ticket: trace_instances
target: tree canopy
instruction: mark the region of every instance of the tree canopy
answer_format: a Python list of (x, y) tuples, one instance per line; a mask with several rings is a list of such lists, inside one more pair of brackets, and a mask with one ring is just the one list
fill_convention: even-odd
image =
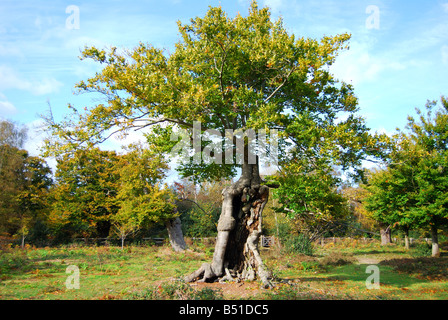
[(49, 204), (48, 202), (49, 190), (53, 182), (50, 168), (44, 160), (38, 157), (30, 156), (28, 152), (21, 148), (26, 140), (26, 127), (22, 127), (17, 124), (10, 121), (0, 121), (0, 179), (1, 183), (0, 196), (0, 234), (21, 237), (23, 246), (25, 239), (32, 230), (38, 221), (46, 220), (47, 209)]
[[(177, 22), (181, 38), (172, 53), (141, 42), (135, 49), (102, 49), (88, 46), (82, 53), (82, 59), (91, 59), (103, 65), (103, 69), (93, 77), (76, 85), (79, 93), (96, 93), (101, 95), (105, 102), (86, 108), (81, 112), (71, 105), (72, 113), (64, 121), (56, 122), (50, 114), (46, 116), (47, 122), (54, 135), (60, 138), (47, 141), (47, 154), (61, 154), (75, 147), (90, 146), (102, 142), (111, 135), (156, 126), (147, 137), (167, 153), (176, 144), (170, 139), (174, 131), (185, 128), (192, 139), (195, 120), (201, 123), (201, 133), (209, 129), (220, 134), (221, 141), (225, 140), (225, 130), (280, 130), (280, 159), (301, 161), (306, 157), (309, 167), (311, 160), (313, 166), (335, 162), (344, 169), (360, 165), (366, 154), (377, 155), (381, 152), (378, 139), (370, 135), (363, 119), (355, 114), (358, 110), (356, 97), (352, 86), (334, 79), (329, 70), (340, 51), (348, 48), (349, 34), (324, 37), (320, 40), (300, 37), (288, 33), (281, 18), (273, 22), (268, 8), (261, 8), (253, 0), (247, 18), (241, 15), (231, 18), (219, 7), (211, 7), (203, 18), (198, 17), (185, 24)], [(183, 176), (200, 176), (202, 180), (235, 176), (236, 160), (226, 165), (208, 164), (183, 161), (178, 169)], [(201, 152), (209, 142), (203, 140), (202, 144), (190, 146), (193, 152)]]
[(426, 113), (417, 108), (419, 118), (409, 117), (406, 132), (400, 131), (395, 137), (395, 147), (390, 156), (388, 167), (384, 170), (372, 173), (366, 187), (370, 194), (367, 200), (367, 209), (371, 211), (376, 220), (392, 225), (407, 229), (411, 227), (430, 227), (433, 239), (433, 255), (438, 255), (437, 229), (448, 224), (448, 173), (447, 169), (448, 161), (448, 103), (445, 97), (441, 97), (441, 106), (437, 109), (438, 101), (431, 101), (426, 104)]

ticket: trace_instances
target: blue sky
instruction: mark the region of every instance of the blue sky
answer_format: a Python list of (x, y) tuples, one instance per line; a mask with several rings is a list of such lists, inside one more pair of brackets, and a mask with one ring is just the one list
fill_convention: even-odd
[[(80, 1), (2, 0), (0, 4), (0, 118), (13, 120), (30, 126), (30, 139), (25, 148), (36, 155), (42, 137), (32, 129), (39, 124), (39, 115), (47, 110), (49, 101), (56, 117), (60, 119), (67, 111), (68, 102), (79, 108), (96, 103), (90, 95), (73, 96), (73, 87), (78, 81), (92, 77), (99, 68), (91, 61), (79, 61), (80, 50), (86, 45), (105, 47), (112, 46), (133, 48), (140, 40), (170, 50), (178, 39), (176, 20), (187, 21), (194, 16), (203, 16), (209, 5), (221, 5), (232, 17), (238, 12), (247, 14), (250, 0), (214, 0), (190, 1), (183, 0), (153, 1)], [(368, 126), (375, 131), (393, 132), (396, 127), (404, 128), (407, 116), (414, 113), (415, 107), (423, 107), (428, 99), (433, 100), (448, 94), (448, 0), (350, 0), (346, 1), (328, 0), (259, 0), (259, 4), (270, 6), (275, 17), (282, 16), (288, 30), (296, 35), (315, 38), (345, 32), (352, 33), (351, 48), (340, 55), (332, 70), (336, 77), (353, 84), (360, 103), (360, 112), (366, 119)], [(79, 20), (75, 18), (71, 5), (79, 10)], [(119, 142), (111, 141), (109, 147)], [(133, 135), (128, 139), (138, 139)]]

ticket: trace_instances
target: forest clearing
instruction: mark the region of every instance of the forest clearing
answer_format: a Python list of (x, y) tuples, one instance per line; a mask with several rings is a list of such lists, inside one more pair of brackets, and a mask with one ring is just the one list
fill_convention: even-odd
[[(283, 254), (275, 248), (260, 250), (274, 278), (274, 289), (262, 289), (259, 281), (185, 284), (181, 278), (212, 257), (214, 246), (197, 244), (182, 253), (176, 253), (168, 246), (128, 246), (123, 250), (119, 247), (70, 246), (55, 248), (44, 248), (8, 249), (0, 257), (1, 274), (0, 299), (11, 300), (21, 299), (60, 300), (210, 300), (218, 299), (235, 300), (420, 300), (433, 300), (448, 299), (448, 257), (434, 258), (422, 257), (415, 246), (409, 252), (394, 244), (382, 248), (377, 241), (365, 245), (353, 239), (338, 244), (328, 243), (324, 247), (316, 246), (316, 252), (311, 256), (300, 254)], [(65, 283), (70, 274), (65, 271), (70, 264), (79, 267), (79, 289), (69, 289)], [(377, 265), (379, 269), (379, 289), (367, 288), (369, 274), (365, 271), (369, 265)]]
[[(433, 0), (430, 5), (390, 3), (388, 7), (351, 0), (349, 5), (328, 1), (301, 1), (288, 4), (284, 1), (210, 1), (210, 6), (182, 1), (124, 3), (101, 0), (80, 6), (58, 1), (49, 6), (38, 1), (32, 5), (6, 1), (0, 12), (0, 33), (8, 35), (0, 46), (0, 54), (7, 64), (0, 66), (0, 300), (151, 300), (170, 301), (217, 300), (247, 301), (336, 300), (448, 300), (448, 107), (447, 84), (448, 48), (446, 44), (448, 3)], [(430, 31), (409, 28), (414, 17)], [(212, 311), (185, 307), (179, 314)], [(23, 11), (30, 19), (10, 19)], [(258, 309), (244, 309), (268, 312), (261, 304)], [(49, 11), (34, 12), (39, 5)]]

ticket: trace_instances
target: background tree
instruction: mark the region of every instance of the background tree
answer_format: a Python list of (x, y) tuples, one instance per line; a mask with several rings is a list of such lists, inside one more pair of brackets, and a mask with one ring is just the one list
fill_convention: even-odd
[(20, 236), (22, 248), (23, 247), (27, 236), (33, 230), (37, 223), (43, 223), (46, 219), (46, 211), (49, 189), (52, 183), (51, 170), (43, 159), (30, 156), (26, 150), (21, 149), (27, 137), (26, 128), (9, 121), (0, 121), (0, 180), (2, 184), (0, 191), (0, 232), (12, 236)]
[(334, 231), (339, 227), (337, 223), (346, 219), (350, 213), (347, 199), (338, 191), (338, 187), (341, 183), (340, 179), (331, 172), (326, 172), (320, 168), (316, 167), (309, 171), (302, 169), (293, 172), (294, 162), (293, 163), (293, 168), (287, 168), (285, 173), (279, 177), (279, 181), (281, 186), (274, 194), (280, 204), (277, 210), (285, 214), (295, 226), (296, 231), (306, 236), (309, 240), (314, 241), (320, 238), (329, 232)]
[(115, 169), (120, 157), (113, 151), (103, 151), (96, 148), (88, 150), (78, 150), (72, 154), (67, 154), (57, 160), (56, 185), (52, 193), (53, 201), (51, 216), (54, 230), (60, 234), (68, 233), (68, 234), (81, 236), (85, 238), (92, 237), (108, 237), (111, 225), (110, 221), (112, 216), (116, 214), (119, 208), (117, 204), (116, 199), (119, 188), (119, 174)]
[(408, 117), (408, 123), (407, 127), (409, 140), (415, 145), (414, 151), (419, 154), (419, 161), (416, 168), (415, 179), (418, 185), (418, 193), (416, 196), (416, 206), (413, 212), (422, 224), (429, 225), (432, 239), (432, 256), (440, 256), (438, 240), (438, 228), (448, 225), (448, 116), (448, 100), (442, 96), (441, 99), (441, 105), (439, 108), (437, 101), (429, 101), (426, 106), (426, 114), (417, 108), (419, 119), (417, 120), (412, 117)]
[(0, 191), (0, 206), (1, 226), (4, 232), (11, 235), (19, 235), (21, 238), (21, 245), (24, 246), (25, 239), (38, 220), (42, 221), (46, 219), (46, 212), (49, 189), (52, 184), (51, 170), (43, 159), (29, 156), (28, 152), (5, 144), (0, 147), (0, 161), (2, 165), (0, 172), (0, 179), (2, 182), (2, 187)]
[(428, 102), (426, 106), (426, 115), (418, 108), (419, 122), (412, 117), (408, 117), (407, 133), (401, 132), (395, 136), (396, 147), (390, 155), (389, 165), (386, 170), (375, 173), (370, 177), (367, 188), (371, 194), (368, 199), (368, 210), (372, 211), (375, 219), (401, 227), (406, 233), (412, 225), (430, 228), (432, 240), (432, 255), (437, 257), (440, 253), (438, 243), (438, 229), (447, 225), (448, 221), (447, 207), (448, 203), (448, 173), (447, 169), (448, 161), (448, 104), (446, 98), (442, 97), (441, 102), (442, 106), (436, 110), (437, 101)]
[[(178, 202), (178, 210), (182, 213), (181, 218), (183, 227), (187, 236), (194, 237), (207, 237), (216, 236), (216, 228), (221, 210), (222, 194), (223, 187), (227, 185), (231, 185), (231, 182), (222, 180), (224, 181), (203, 182), (197, 187), (188, 181), (175, 182)], [(194, 186), (194, 189), (190, 188)]]
[(11, 121), (7, 120), (0, 120), (0, 145), (7, 145), (18, 148), (23, 148), (24, 143), (27, 138), (27, 129), (25, 126), (21, 126)]
[(376, 221), (372, 217), (370, 212), (366, 208), (366, 199), (369, 194), (367, 190), (362, 186), (356, 185), (354, 186), (345, 186), (342, 190), (344, 197), (348, 200), (354, 221), (353, 222), (356, 228), (355, 231), (363, 232), (365, 236), (371, 236), (378, 234), (374, 231), (379, 229)]
[(186, 249), (186, 245), (180, 227), (178, 213), (175, 207), (174, 194), (166, 187), (159, 186), (165, 175), (168, 167), (165, 161), (160, 154), (156, 155), (151, 152), (140, 145), (135, 145), (130, 147), (128, 153), (122, 156), (116, 169), (120, 177), (119, 184), (119, 190), (117, 196), (118, 211), (112, 218), (113, 223), (117, 230), (122, 240), (122, 246), (127, 235), (135, 232), (145, 226), (156, 223), (163, 223), (167, 226), (170, 242), (175, 251), (181, 251)]
[[(82, 54), (83, 58), (90, 58), (102, 64), (104, 68), (92, 78), (76, 85), (80, 92), (93, 92), (102, 94), (107, 103), (93, 106), (81, 114), (72, 107), (73, 113), (68, 119), (57, 123), (49, 114), (46, 118), (49, 128), (57, 139), (47, 140), (47, 150), (51, 153), (67, 152), (74, 148), (100, 143), (115, 133), (155, 126), (148, 138), (159, 145), (159, 149), (168, 153), (176, 142), (171, 141), (171, 134), (181, 129), (195, 142), (190, 151), (196, 155), (211, 155), (211, 140), (202, 139), (200, 145), (197, 138), (210, 128), (222, 143), (214, 141), (215, 162), (201, 162), (184, 160), (178, 169), (181, 174), (204, 180), (227, 178), (235, 175), (237, 167), (241, 169), (241, 178), (223, 191), (223, 200), (213, 261), (187, 277), (188, 281), (198, 280), (211, 281), (224, 276), (246, 279), (260, 278), (265, 286), (269, 286), (269, 276), (258, 251), (257, 245), (262, 229), (262, 213), (269, 196), (269, 185), (261, 180), (259, 170), (260, 158), (249, 162), (249, 142), (245, 140), (244, 150), (238, 155), (231, 149), (234, 159), (238, 156), (244, 161), (222, 166), (224, 151), (223, 146), (226, 130), (266, 130), (269, 134), (274, 129), (281, 131), (281, 156), (288, 154), (291, 148), (287, 143), (288, 139), (295, 139), (293, 157), (304, 151), (311, 158), (324, 150), (332, 158), (337, 157), (345, 170), (360, 163), (366, 153), (376, 154), (377, 141), (370, 136), (360, 117), (356, 117), (357, 100), (350, 85), (336, 81), (328, 70), (342, 49), (347, 48), (348, 34), (324, 37), (320, 40), (300, 38), (288, 33), (281, 19), (272, 22), (268, 8), (260, 9), (253, 0), (247, 18), (239, 15), (231, 19), (220, 7), (211, 7), (203, 18), (197, 17), (186, 24), (178, 23), (181, 38), (172, 54), (142, 43), (132, 50), (86, 48)], [(195, 120), (201, 123), (200, 131), (195, 126)], [(229, 138), (235, 148), (235, 136)], [(314, 148), (306, 148), (312, 141)], [(326, 148), (318, 148), (325, 143)], [(344, 115), (346, 120), (337, 117)]]
[(110, 236), (112, 225), (120, 237), (123, 245), (126, 237), (142, 229), (156, 223), (162, 223), (166, 225), (172, 246), (176, 251), (185, 249), (185, 244), (180, 226), (175, 223), (178, 219), (173, 196), (169, 189), (160, 185), (166, 174), (168, 167), (165, 160), (160, 154), (156, 155), (143, 145), (130, 145), (122, 156), (112, 151), (102, 151), (97, 148), (86, 150), (76, 150), (59, 158), (56, 175), (57, 183), (52, 193), (53, 202), (51, 216), (55, 233), (64, 236), (100, 237), (104, 238)]
[[(382, 246), (391, 243), (391, 231), (393, 227), (398, 227), (404, 231), (405, 235), (405, 247), (409, 250), (409, 231), (411, 226), (416, 227), (416, 222), (410, 212), (415, 204), (413, 197), (414, 192), (413, 187), (415, 184), (411, 181), (412, 175), (406, 174), (405, 170), (394, 170), (390, 167), (385, 169), (371, 172), (369, 176), (369, 181), (365, 188), (368, 192), (366, 200), (366, 209), (371, 212), (371, 217), (380, 224), (381, 228), (380, 232)], [(402, 167), (399, 169), (406, 169)]]

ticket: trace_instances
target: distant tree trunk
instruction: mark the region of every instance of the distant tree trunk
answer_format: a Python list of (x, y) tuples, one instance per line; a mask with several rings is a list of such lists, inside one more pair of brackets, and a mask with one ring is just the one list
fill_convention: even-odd
[(203, 264), (198, 270), (185, 278), (187, 282), (197, 281), (210, 282), (219, 279), (226, 279), (231, 280), (236, 279), (249, 280), (260, 279), (265, 287), (271, 287), (269, 280), (269, 273), (264, 265), (258, 249), (258, 245), (261, 234), (262, 212), (268, 200), (269, 192), (269, 187), (261, 185), (261, 178), (259, 174), (258, 160), (256, 164), (243, 164), (241, 177), (237, 182), (222, 191), (223, 199), (221, 216), (218, 222), (218, 233), (212, 262)]
[(410, 249), (409, 234), (409, 228), (405, 228), (404, 230), (405, 236), (405, 249), (408, 250)]
[(438, 240), (438, 233), (437, 226), (434, 222), (432, 225), (431, 223), (431, 229), (432, 247), (432, 257), (439, 257), (440, 255), (439, 245)]
[(391, 234), (391, 229), (390, 225), (386, 227), (385, 225), (382, 225), (380, 230), (381, 240), (381, 245), (387, 245), (392, 243)]
[(121, 236), (121, 250), (125, 249), (124, 248), (124, 246), (125, 236)]
[(181, 221), (179, 217), (175, 217), (177, 218), (169, 220), (166, 223), (167, 231), (168, 229), (169, 240), (172, 247), (174, 251), (179, 252), (186, 250), (187, 246), (185, 242), (181, 226)]

